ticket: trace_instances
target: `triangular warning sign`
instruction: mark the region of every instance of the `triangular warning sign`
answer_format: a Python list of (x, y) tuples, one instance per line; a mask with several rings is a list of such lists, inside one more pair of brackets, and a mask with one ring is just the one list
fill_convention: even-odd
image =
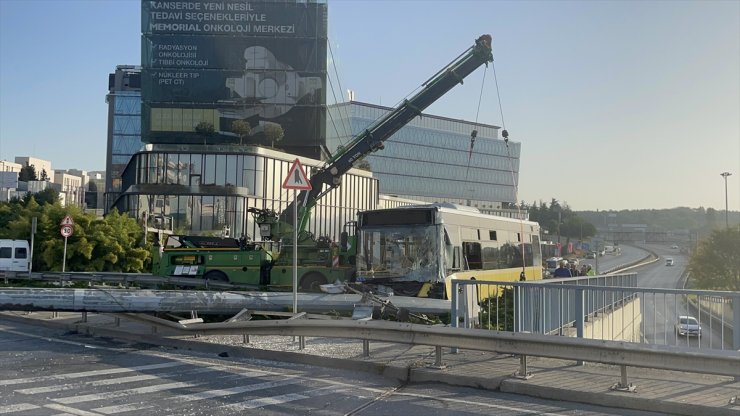
[(62, 226), (70, 225), (74, 225), (74, 222), (71, 216), (70, 215), (66, 215), (63, 219), (60, 224)]
[(282, 188), (286, 189), (301, 190), (311, 190), (312, 186), (308, 180), (303, 168), (298, 159), (296, 159), (290, 169), (283, 183)]

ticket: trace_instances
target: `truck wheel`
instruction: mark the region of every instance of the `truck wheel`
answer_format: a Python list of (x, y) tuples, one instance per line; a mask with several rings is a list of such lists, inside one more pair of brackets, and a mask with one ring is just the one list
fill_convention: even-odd
[(204, 279), (208, 281), (223, 282), (229, 282), (228, 276), (224, 273), (220, 271), (209, 271), (204, 275)]
[(302, 291), (307, 292), (320, 292), (320, 285), (328, 283), (324, 275), (318, 272), (310, 272), (303, 276), (300, 282), (299, 286)]

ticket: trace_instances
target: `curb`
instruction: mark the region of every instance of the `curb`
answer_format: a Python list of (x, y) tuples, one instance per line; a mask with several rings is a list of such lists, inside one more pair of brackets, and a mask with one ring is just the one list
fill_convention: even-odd
[(502, 382), (500, 391), (503, 392), (547, 399), (581, 403), (616, 408), (691, 416), (695, 415), (710, 416), (731, 416), (740, 414), (736, 411), (728, 408), (724, 409), (692, 404), (653, 400), (639, 397), (639, 388), (637, 394), (633, 393), (611, 392), (585, 392), (579, 391), (575, 396), (573, 391), (555, 387), (528, 384), (524, 381), (512, 379), (508, 379)]

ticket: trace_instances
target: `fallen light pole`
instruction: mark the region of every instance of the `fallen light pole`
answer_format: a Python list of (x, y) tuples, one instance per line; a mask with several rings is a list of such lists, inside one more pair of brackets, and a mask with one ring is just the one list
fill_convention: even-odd
[[(233, 292), (108, 289), (87, 288), (83, 289), (65, 288), (13, 288), (0, 290), (0, 310), (35, 311), (65, 311), (110, 313), (133, 312), (179, 312), (198, 311), (202, 313), (223, 314), (234, 314), (245, 308), (254, 310), (285, 311), (293, 306), (293, 295), (289, 292)], [(299, 295), (303, 311), (316, 313), (332, 311), (351, 312), (355, 306), (363, 301), (363, 296), (356, 294), (334, 294), (313, 293)], [(394, 296), (392, 300), (395, 306), (413, 312), (433, 314), (444, 314), (450, 312), (450, 302), (442, 300)]]

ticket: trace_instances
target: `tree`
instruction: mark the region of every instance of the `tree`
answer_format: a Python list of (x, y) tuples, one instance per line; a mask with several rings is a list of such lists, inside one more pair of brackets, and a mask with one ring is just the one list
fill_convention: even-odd
[(24, 209), (24, 206), (20, 200), (15, 199), (8, 202), (0, 202), (0, 238), (7, 239), (17, 238), (16, 237), (9, 228), (10, 224), (21, 216)]
[(37, 193), (33, 196), (37, 202), (41, 205), (49, 204), (53, 204), (59, 202), (59, 192), (52, 188), (47, 186), (47, 188)]
[(283, 128), (279, 125), (274, 123), (269, 123), (265, 126), (264, 130), (266, 138), (271, 141), (271, 147), (274, 148), (274, 144), (277, 140), (278, 142), (282, 140), (284, 136), (284, 132)]
[(480, 324), (482, 328), (501, 331), (514, 331), (514, 299), (514, 292), (513, 288), (504, 288), (498, 294), (498, 296), (491, 296), (485, 299), (481, 304), (481, 311)]
[(210, 137), (215, 136), (215, 129), (212, 123), (206, 121), (202, 121), (196, 125), (195, 130), (198, 135), (203, 136), (204, 144), (206, 144), (206, 140)]
[(18, 180), (23, 182), (34, 181), (39, 180), (34, 165), (29, 165), (27, 161), (25, 166), (22, 167), (19, 173)]
[(709, 230), (713, 229), (717, 227), (717, 213), (715, 209), (711, 208), (707, 208), (706, 211), (705, 216), (706, 222), (706, 226)]
[(45, 169), (46, 168), (42, 169), (41, 174), (39, 179), (42, 181), (50, 181), (50, 179)]
[(136, 219), (130, 217), (126, 214), (122, 215), (115, 209), (102, 220), (96, 220), (90, 224), (89, 239), (93, 244), (85, 259), (88, 268), (95, 271), (136, 272), (143, 272), (149, 257), (149, 250), (145, 247), (140, 247), (143, 233), (142, 227), (137, 223)]
[(740, 227), (715, 230), (711, 233), (708, 238), (699, 242), (697, 249), (690, 258), (688, 269), (691, 277), (700, 289), (740, 291)]
[(59, 224), (65, 215), (71, 215), (74, 221), (74, 234), (68, 238), (66, 270), (74, 271), (147, 272), (150, 260), (150, 246), (141, 247), (143, 229), (135, 220), (125, 215), (121, 215), (115, 210), (103, 219), (98, 219), (92, 214), (85, 214), (77, 206), (63, 207), (58, 203), (39, 205), (32, 196), (25, 205), (20, 201), (9, 203), (0, 203), (0, 238), (30, 239), (32, 217), (37, 217), (38, 223), (35, 239), (34, 270), (42, 271), (61, 270), (64, 242), (59, 232)]
[(231, 126), (232, 131), (239, 136), (241, 146), (243, 144), (243, 140), (251, 134), (251, 127), (249, 123), (243, 120), (235, 120)]

